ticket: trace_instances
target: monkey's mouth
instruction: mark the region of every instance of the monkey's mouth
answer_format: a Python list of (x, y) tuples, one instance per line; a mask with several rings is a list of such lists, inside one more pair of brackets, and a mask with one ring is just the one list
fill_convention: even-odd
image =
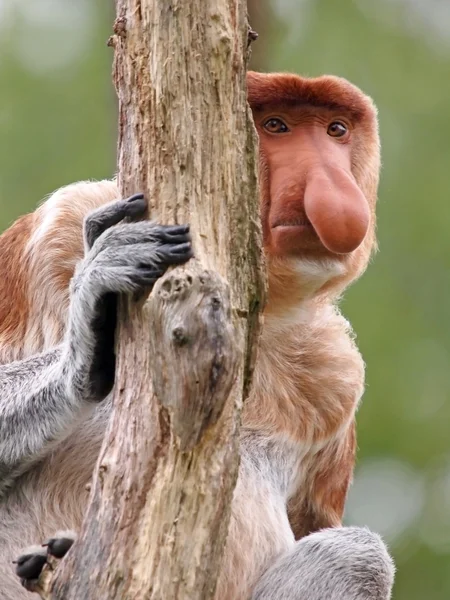
[(315, 231), (310, 221), (305, 217), (301, 218), (292, 219), (285, 220), (279, 219), (274, 222), (271, 229), (288, 228), (295, 228), (298, 230), (307, 229), (313, 231)]
[(273, 253), (283, 255), (287, 254), (296, 255), (313, 252), (321, 254), (326, 250), (320, 240), (312, 224), (306, 216), (299, 216), (294, 218), (280, 218), (274, 219), (271, 229), (271, 245)]

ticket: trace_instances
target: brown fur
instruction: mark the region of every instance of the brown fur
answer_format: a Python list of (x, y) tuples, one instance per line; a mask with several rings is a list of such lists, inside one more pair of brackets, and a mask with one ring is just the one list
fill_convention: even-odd
[(347, 491), (350, 484), (353, 470), (356, 446), (355, 425), (353, 421), (344, 436), (336, 442), (335, 446), (321, 450), (315, 455), (307, 479), (303, 493), (291, 499), (288, 505), (289, 520), (296, 540), (322, 528), (341, 525)]
[(13, 348), (20, 347), (24, 338), (29, 314), (29, 302), (27, 294), (28, 264), (24, 257), (26, 244), (31, 235), (34, 224), (34, 215), (27, 215), (21, 218), (0, 237), (0, 278), (1, 282), (0, 291), (0, 346), (8, 351)]
[[(346, 286), (363, 272), (375, 247), (375, 210), (379, 165), (379, 147), (376, 112), (370, 99), (344, 80), (333, 77), (306, 79), (294, 75), (249, 73), (248, 92), (261, 142), (261, 213), (269, 274), (269, 297), (252, 391), (243, 411), (242, 464), (234, 499), (227, 549), (216, 599), (235, 600), (247, 598), (258, 577), (277, 555), (290, 548), (296, 538), (322, 527), (339, 525), (353, 469), (355, 449), (354, 417), (364, 386), (364, 364), (355, 345), (350, 326), (335, 307), (335, 301)], [(81, 183), (59, 191), (33, 215), (23, 218), (0, 238), (0, 279), (8, 282), (0, 294), (0, 356), (24, 356), (51, 346), (61, 339), (68, 301), (68, 281), (82, 253), (81, 229), (83, 216), (93, 208), (118, 196), (115, 182)], [(361, 195), (369, 208), (370, 220), (365, 237), (354, 251), (335, 255), (322, 245), (314, 229), (307, 225), (307, 236), (299, 240), (294, 236), (282, 253), (273, 246), (270, 214), (275, 202), (281, 215), (285, 207), (300, 219), (305, 219), (304, 192), (309, 168), (302, 168), (301, 153), (308, 154), (301, 136), (286, 138), (290, 151), (283, 151), (280, 140), (266, 135), (262, 129), (265, 116), (274, 114), (291, 120), (294, 128), (306, 127), (316, 141), (324, 133), (314, 129), (343, 114), (351, 126), (351, 135), (345, 145), (335, 145), (325, 137), (326, 152), (315, 146), (314, 164), (327, 169), (327, 159), (339, 167), (357, 202)], [(77, 430), (50, 458), (43, 470), (46, 491), (33, 497), (36, 522), (20, 533), (24, 544), (44, 538), (60, 528), (78, 528), (87, 494), (83, 487), (96, 459), (102, 428), (92, 423)], [(268, 473), (256, 468), (244, 448), (254, 445), (259, 436), (267, 442), (283, 470), (289, 475), (284, 496), (278, 493), (277, 471)], [(83, 436), (84, 455), (79, 456), (78, 436)], [(285, 178), (274, 171), (285, 168)], [(289, 201), (282, 203), (287, 188)], [(277, 156), (284, 158), (277, 167)], [(70, 473), (72, 485), (66, 485)]]
[(0, 237), (0, 281), (5, 282), (0, 288), (0, 361), (4, 362), (24, 357), (59, 343), (63, 334), (68, 304), (68, 286), (76, 264), (82, 259), (84, 251), (81, 233), (82, 225), (86, 213), (118, 197), (116, 182), (108, 181), (99, 182), (83, 182), (62, 188), (53, 195), (33, 213), (22, 217)]
[(326, 108), (338, 113), (343, 111), (351, 114), (353, 119), (371, 128), (376, 128), (376, 114), (373, 109), (373, 105), (367, 97), (355, 86), (343, 78), (325, 75), (317, 78), (303, 78), (295, 74), (285, 73), (265, 73), (249, 72), (247, 80), (248, 90), (248, 101), (252, 109), (257, 111), (270, 106), (278, 107), (285, 105), (292, 107), (303, 107)]

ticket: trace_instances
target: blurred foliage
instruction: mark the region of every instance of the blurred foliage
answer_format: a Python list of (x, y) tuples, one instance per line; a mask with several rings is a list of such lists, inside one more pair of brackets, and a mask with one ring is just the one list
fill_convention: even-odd
[[(289, 70), (307, 75), (334, 73), (348, 78), (373, 97), (379, 109), (384, 164), (379, 195), (379, 252), (366, 275), (347, 294), (342, 306), (358, 334), (358, 342), (367, 363), (367, 391), (358, 416), (359, 454), (357, 474), (348, 505), (347, 522), (369, 525), (383, 534), (392, 548), (398, 568), (395, 600), (443, 600), (450, 597), (450, 334), (450, 256), (447, 233), (450, 229), (450, 211), (446, 205), (450, 187), (449, 149), (450, 122), (450, 2), (440, 0), (251, 0), (252, 25), (261, 35), (255, 46), (254, 66), (263, 70)], [(0, 0), (0, 228), (5, 228), (16, 216), (33, 209), (40, 199), (59, 186), (79, 179), (108, 177), (115, 171), (115, 101), (111, 81), (112, 50), (106, 47), (112, 20), (111, 2), (101, 0)]]
[(0, 0), (0, 226), (4, 228), (21, 213), (34, 209), (37, 202), (50, 192), (62, 185), (84, 178), (102, 178), (111, 176), (115, 167), (115, 112), (111, 73), (112, 50), (105, 45), (111, 32), (111, 22), (104, 0), (35, 0)]

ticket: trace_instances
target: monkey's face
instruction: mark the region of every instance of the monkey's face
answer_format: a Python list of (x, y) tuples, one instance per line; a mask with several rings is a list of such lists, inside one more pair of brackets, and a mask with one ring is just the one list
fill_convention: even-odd
[(344, 285), (364, 270), (375, 242), (375, 208), (379, 166), (379, 147), (376, 114), (373, 104), (362, 92), (344, 80), (333, 77), (307, 79), (292, 75), (248, 73), (248, 93), (260, 144), (261, 213), (265, 250), (268, 257), (269, 271), (275, 270), (278, 278), (280, 271), (289, 270), (294, 284), (305, 277), (305, 264), (309, 275), (314, 271), (317, 291)]

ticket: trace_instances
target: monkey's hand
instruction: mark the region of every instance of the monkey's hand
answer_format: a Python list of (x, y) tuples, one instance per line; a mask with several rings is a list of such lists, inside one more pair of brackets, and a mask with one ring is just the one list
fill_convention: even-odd
[(110, 203), (88, 215), (84, 224), (85, 246), (87, 254), (76, 270), (71, 286), (71, 298), (69, 324), (63, 348), (64, 369), (67, 377), (68, 392), (86, 400), (102, 401), (111, 390), (114, 382), (115, 364), (114, 343), (118, 294), (131, 294), (151, 289), (158, 278), (162, 276), (169, 266), (183, 264), (193, 256), (188, 225), (165, 226), (146, 221), (118, 223), (126, 217), (130, 219), (140, 218), (147, 208), (142, 195), (136, 194), (128, 199)]
[(185, 226), (161, 226), (148, 221), (119, 223), (124, 217), (137, 219), (145, 212), (146, 206), (141, 195), (106, 205), (86, 218), (85, 230), (87, 253), (83, 261), (79, 264), (71, 284), (69, 318), (64, 340), (60, 346), (29, 358), (0, 366), (0, 497), (5, 494), (17, 478), (49, 451), (71, 431), (74, 424), (92, 403), (103, 400), (113, 387), (115, 371), (115, 357), (114, 348), (118, 294), (128, 294), (149, 290), (170, 265), (182, 264), (192, 256), (189, 228)]

